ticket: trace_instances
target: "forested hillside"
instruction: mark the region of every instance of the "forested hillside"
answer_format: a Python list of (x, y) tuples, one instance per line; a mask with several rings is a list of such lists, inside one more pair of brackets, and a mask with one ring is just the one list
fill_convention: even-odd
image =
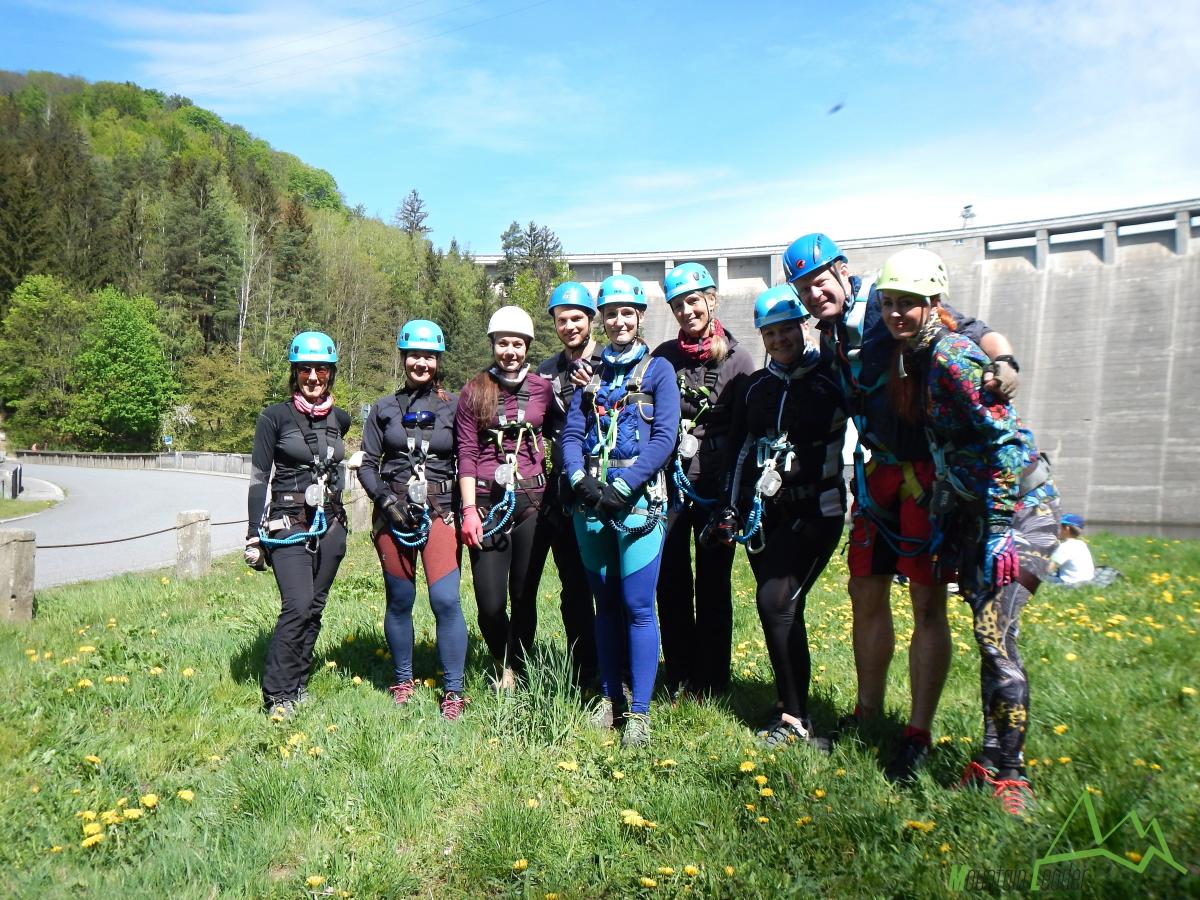
[[(338, 402), (353, 413), (395, 385), (401, 363), (394, 344), (398, 326), (409, 317), (433, 317), (448, 334), (447, 383), (456, 388), (488, 358), (483, 333), (490, 312), (508, 298), (532, 309), (541, 304), (547, 285), (565, 275), (559, 244), (548, 229), (513, 227), (502, 237), (511, 260), (500, 291), (492, 290), (481, 268), (451, 240), (444, 251), (426, 237), (424, 205), (416, 191), (397, 184), (397, 213), (392, 225), (345, 205), (333, 177), (183, 99), (126, 83), (94, 83), (47, 73), (0, 73), (0, 394), (10, 445), (115, 450), (151, 450), (165, 432), (182, 448), (247, 451), (258, 410), (284, 393), (287, 341), (297, 330), (327, 330), (339, 344)], [(555, 259), (534, 259), (549, 243)]]

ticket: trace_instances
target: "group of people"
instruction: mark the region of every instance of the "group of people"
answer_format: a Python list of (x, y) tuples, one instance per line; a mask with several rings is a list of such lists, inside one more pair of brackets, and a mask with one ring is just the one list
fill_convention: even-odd
[[(444, 332), (431, 320), (408, 321), (398, 335), (405, 383), (373, 405), (364, 427), (358, 477), (374, 505), (372, 532), (387, 592), (384, 628), (395, 671), (390, 693), (399, 705), (413, 697), (413, 613), (417, 555), (425, 568), (444, 680), (440, 711), (450, 721), (463, 715), (467, 631), (459, 599), (461, 549), (469, 550), (480, 632), (494, 661), (497, 690), (517, 688), (536, 632), (537, 592), (545, 560), (552, 552), (561, 582), (561, 613), (574, 674), (581, 686), (599, 686), (591, 721), (600, 728), (622, 727), (622, 747), (646, 745), (661, 650), (670, 700), (719, 696), (729, 689), (732, 634), (731, 570), (738, 544), (745, 548), (757, 585), (756, 601), (779, 698), (759, 736), (769, 746), (799, 743), (827, 752), (834, 738), (879, 717), (895, 641), (889, 597), (894, 579), (906, 581), (916, 623), (909, 650), (911, 715), (884, 773), (894, 782), (910, 782), (930, 753), (932, 722), (951, 659), (946, 586), (955, 582), (972, 611), (981, 664), (983, 747), (964, 772), (963, 784), (989, 788), (1016, 815), (1033, 799), (1023, 762), (1030, 694), (1017, 643), (1021, 611), (1048, 571), (1059, 533), (1058, 499), (1047, 460), (1012, 408), (1020, 367), (1007, 338), (949, 307), (950, 279), (940, 257), (921, 248), (891, 255), (873, 280), (851, 275), (846, 257), (826, 235), (809, 233), (782, 254), (786, 281), (757, 297), (753, 317), (769, 358), (762, 369), (718, 317), (718, 287), (703, 264), (687, 262), (665, 274), (663, 293), (679, 325), (678, 337), (652, 349), (640, 338), (648, 298), (638, 278), (613, 274), (593, 294), (575, 281), (555, 287), (546, 310), (563, 349), (533, 371), (526, 355), (535, 335), (532, 317), (516, 306), (501, 307), (488, 324), (493, 360), (455, 395), (441, 384)], [(332, 403), (337, 357), (332, 339), (305, 331), (290, 344), (292, 396), (261, 414), (254, 443), (246, 563), (274, 571), (283, 603), (261, 678), (265, 707), (280, 717), (302, 704), (325, 599), (347, 546), (341, 496), (347, 414)], [(850, 503), (849, 560), (857, 702), (832, 734), (818, 735), (809, 717), (811, 659), (805, 621), (806, 597), (840, 543)], [(842, 475), (848, 422), (858, 431), (851, 488)], [(607, 344), (594, 337), (598, 317)]]

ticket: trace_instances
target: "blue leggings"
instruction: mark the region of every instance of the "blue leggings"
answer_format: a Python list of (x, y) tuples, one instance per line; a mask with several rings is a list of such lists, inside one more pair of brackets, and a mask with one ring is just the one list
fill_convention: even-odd
[[(627, 661), (632, 683), (632, 712), (647, 713), (656, 678), (659, 654), (659, 636), (655, 610), (655, 591), (662, 555), (665, 527), (663, 521), (645, 535), (637, 537), (622, 534), (591, 512), (578, 511), (573, 518), (581, 555), (596, 602), (595, 631), (602, 690), (605, 696), (617, 701), (621, 696), (622, 677)], [(623, 522), (629, 528), (645, 523), (643, 514), (630, 514)], [(637, 505), (644, 511), (644, 499)]]

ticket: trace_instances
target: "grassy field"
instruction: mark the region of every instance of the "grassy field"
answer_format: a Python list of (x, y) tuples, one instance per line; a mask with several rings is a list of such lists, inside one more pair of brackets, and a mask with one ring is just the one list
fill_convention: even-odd
[[(542, 583), (539, 653), (526, 690), (497, 698), (486, 685), (484, 655), (470, 599), (464, 605), (472, 632), (468, 713), (454, 726), (439, 719), (432, 689), (401, 710), (383, 693), (391, 676), (381, 629), (382, 582), (368, 543), (357, 535), (329, 604), (310, 701), (293, 720), (276, 725), (259, 713), (257, 677), (278, 604), (273, 579), (225, 559), (208, 579), (183, 584), (157, 574), (44, 591), (33, 625), (0, 627), (0, 851), (7, 894), (23, 897), (110, 895), (128, 897), (659, 896), (938, 896), (949, 893), (952, 867), (1028, 869), (1047, 850), (1081, 796), (1091, 796), (1105, 832), (1129, 812), (1157, 823), (1183, 874), (1147, 852), (1151, 842), (1126, 824), (1104, 844), (1122, 859), (1146, 858), (1144, 873), (1098, 858), (1079, 863), (1084, 897), (1200, 895), (1200, 674), (1199, 543), (1098, 536), (1093, 544), (1098, 560), (1118, 566), (1128, 577), (1103, 591), (1044, 588), (1025, 615), (1022, 643), (1033, 691), (1029, 746), (1039, 806), (1026, 822), (1005, 816), (990, 797), (950, 789), (979, 741), (978, 663), (964, 604), (950, 601), (957, 656), (937, 720), (934, 760), (915, 788), (896, 791), (879, 774), (902, 722), (907, 687), (903, 652), (892, 665), (888, 721), (862, 741), (842, 741), (827, 758), (797, 746), (771, 755), (758, 748), (753, 734), (774, 698), (745, 559), (736, 568), (735, 686), (727, 703), (654, 705), (652, 747), (623, 753), (611, 736), (588, 730), (579, 699), (565, 684), (553, 577)], [(844, 558), (838, 556), (809, 600), (817, 723), (826, 729), (853, 704), (854, 688)], [(436, 676), (432, 618), (422, 598), (417, 619), (419, 676)], [(1060, 842), (1082, 850), (1094, 844), (1086, 820), (1075, 817)], [(898, 602), (897, 630), (903, 643), (912, 619)]]
[(2, 521), (16, 517), (34, 514), (54, 505), (56, 501), (52, 500), (17, 500), (0, 498), (0, 521)]

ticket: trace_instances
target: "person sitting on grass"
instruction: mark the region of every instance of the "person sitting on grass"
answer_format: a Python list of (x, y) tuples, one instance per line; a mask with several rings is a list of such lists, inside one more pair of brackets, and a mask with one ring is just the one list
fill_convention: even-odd
[(1061, 521), (1059, 533), (1059, 545), (1051, 559), (1046, 581), (1067, 586), (1078, 586), (1092, 581), (1097, 573), (1088, 545), (1080, 538), (1085, 526), (1083, 518), (1075, 514), (1064, 514)]

